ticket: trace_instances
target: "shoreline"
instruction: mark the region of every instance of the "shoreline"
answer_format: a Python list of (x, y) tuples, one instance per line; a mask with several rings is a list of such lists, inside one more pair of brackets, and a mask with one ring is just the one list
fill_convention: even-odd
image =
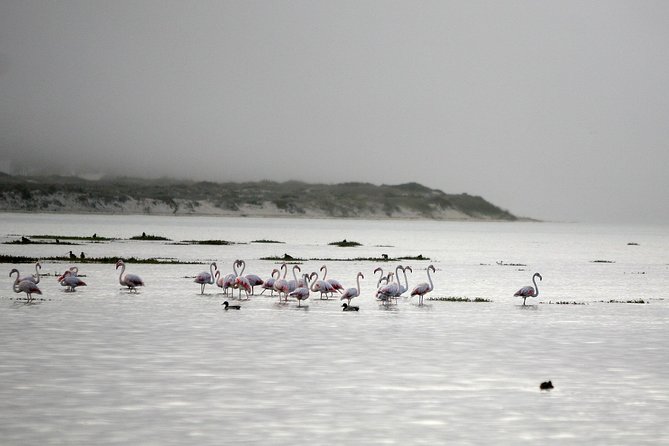
[(436, 217), (432, 218), (412, 215), (398, 215), (385, 217), (369, 215), (352, 217), (340, 217), (316, 214), (317, 213), (295, 214), (279, 213), (275, 214), (267, 213), (250, 214), (246, 213), (223, 212), (219, 213), (193, 213), (157, 212), (108, 212), (97, 210), (88, 211), (79, 209), (72, 211), (40, 210), (8, 209), (0, 209), (0, 214), (34, 214), (57, 215), (83, 215), (120, 216), (147, 216), (170, 217), (199, 217), (269, 219), (273, 218), (282, 219), (331, 220), (356, 220), (379, 221), (432, 221), (455, 222), (470, 222), (475, 223), (480, 222), (503, 223), (545, 223), (546, 221), (523, 217), (519, 217), (515, 220), (468, 217), (459, 218), (455, 217), (442, 218)]

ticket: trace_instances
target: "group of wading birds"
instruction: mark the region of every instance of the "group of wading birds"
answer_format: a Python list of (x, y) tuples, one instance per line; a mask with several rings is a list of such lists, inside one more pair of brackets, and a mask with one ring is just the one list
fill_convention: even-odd
[[(319, 270), (324, 275), (319, 279), (319, 272), (303, 273), (299, 265), (292, 265), (293, 279), (287, 280), (288, 265), (284, 262), (279, 269), (273, 269), (269, 278), (264, 279), (254, 274), (244, 274), (246, 264), (244, 260), (234, 260), (233, 265), (233, 272), (223, 276), (215, 261), (211, 263), (209, 271), (204, 271), (195, 276), (194, 282), (200, 284), (202, 295), (206, 285), (216, 285), (223, 290), (224, 295), (234, 296), (235, 288), (239, 293), (239, 300), (246, 299), (255, 294), (255, 287), (260, 286), (262, 290), (261, 295), (268, 291), (272, 297), (276, 291), (280, 302), (287, 303), (289, 298), (297, 299), (298, 306), (313, 293), (320, 293), (320, 299), (334, 298), (336, 292), (341, 301), (346, 300), (342, 305), (343, 311), (358, 311), (359, 307), (351, 305), (351, 300), (360, 295), (360, 279), (365, 277), (361, 271), (356, 274), (356, 287), (344, 288), (338, 280), (327, 277), (327, 268), (324, 264)], [(409, 290), (407, 271), (413, 272), (412, 267), (399, 265), (385, 276), (382, 267), (375, 268), (374, 274), (380, 273), (377, 283), (376, 299), (386, 305), (397, 303), (397, 299)], [(32, 301), (32, 294), (43, 294), (39, 288), (41, 263), (37, 262), (35, 266), (35, 274), (21, 277), (20, 272), (15, 268), (10, 271), (9, 277), (16, 275), (12, 290), (17, 293), (25, 293), (28, 301)], [(138, 275), (125, 272), (126, 266), (123, 260), (116, 261), (116, 270), (120, 268), (119, 283), (131, 292), (137, 292), (137, 288), (146, 284)], [(77, 287), (88, 285), (78, 276), (79, 269), (74, 265), (57, 278), (58, 283), (66, 288), (65, 292), (74, 292)], [(434, 289), (432, 278), (430, 272), (435, 272), (434, 265), (429, 265), (427, 269), (428, 282), (422, 282), (412, 288), (410, 297), (418, 296), (418, 305), (423, 306), (423, 297)], [(535, 273), (532, 278), (533, 286), (522, 287), (513, 295), (523, 298), (524, 306), (528, 297), (537, 297), (539, 293), (536, 279), (542, 280), (540, 273)], [(227, 300), (222, 303), (226, 310), (242, 308), (238, 305), (230, 305)]]

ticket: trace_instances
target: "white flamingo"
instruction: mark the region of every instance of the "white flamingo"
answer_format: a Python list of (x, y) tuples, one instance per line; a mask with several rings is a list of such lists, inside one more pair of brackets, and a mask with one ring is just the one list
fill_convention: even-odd
[(363, 272), (358, 272), (356, 277), (356, 281), (357, 287), (353, 287), (346, 289), (340, 298), (340, 300), (347, 299), (349, 307), (352, 299), (360, 295), (360, 278), (364, 278)]
[(523, 305), (524, 307), (527, 297), (537, 297), (539, 294), (539, 289), (536, 280), (537, 276), (541, 282), (542, 276), (538, 273), (534, 273), (532, 280), (534, 285), (534, 289), (532, 286), (527, 286), (523, 287), (514, 294), (514, 296), (518, 296), (523, 298)]
[(427, 274), (429, 283), (421, 283), (414, 287), (411, 293), (412, 297), (416, 295), (419, 296), (419, 305), (423, 305), (423, 299), (424, 295), (433, 290), (433, 283), (431, 278), (430, 271), (435, 272), (435, 269), (433, 265), (429, 265), (427, 269)]
[(214, 276), (215, 278), (215, 270), (217, 270), (217, 265), (214, 261), (210, 265), (210, 272), (205, 271), (201, 272), (195, 277), (194, 282), (201, 285), (201, 293), (203, 295), (206, 284), (215, 284)]
[(28, 301), (32, 301), (32, 294), (42, 294), (41, 291), (35, 283), (29, 280), (19, 280), (19, 271), (15, 268), (10, 271), (9, 276), (10, 277), (16, 272), (16, 278), (13, 284), (13, 291), (16, 293), (26, 293), (26, 298)]
[(145, 286), (144, 281), (138, 276), (134, 274), (127, 274), (124, 276), (126, 266), (123, 260), (119, 259), (116, 263), (116, 270), (120, 267), (122, 268), (119, 277), (119, 283), (123, 286), (128, 286), (129, 291), (133, 291), (137, 294), (137, 287), (141, 286)]

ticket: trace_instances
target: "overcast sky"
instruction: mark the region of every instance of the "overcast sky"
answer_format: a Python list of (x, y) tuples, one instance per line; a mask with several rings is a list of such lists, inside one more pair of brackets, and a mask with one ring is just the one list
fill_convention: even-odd
[(227, 181), (274, 179), (332, 183), (352, 181), (392, 184), (414, 181), (448, 192), (480, 195), (515, 214), (559, 221), (669, 222), (669, 1), (444, 1), (185, 1), (1, 0), (0, 5), (0, 168), (28, 165), (74, 173), (103, 172)]

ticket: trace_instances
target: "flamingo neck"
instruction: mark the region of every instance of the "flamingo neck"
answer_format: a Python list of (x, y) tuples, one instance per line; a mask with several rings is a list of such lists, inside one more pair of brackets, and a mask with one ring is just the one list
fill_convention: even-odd
[(536, 282), (536, 280), (537, 274), (533, 275), (533, 282), (535, 290), (535, 294), (534, 297), (537, 297), (539, 294), (539, 290), (538, 286)]
[(125, 285), (125, 282), (123, 278), (123, 275), (125, 271), (126, 267), (125, 263), (121, 263), (120, 265), (121, 267), (121, 271), (119, 275), (119, 282), (121, 285)]
[(214, 279), (215, 275), (214, 269), (215, 263), (211, 263), (210, 266), (210, 282), (208, 283), (212, 284), (214, 283)]
[(319, 279), (318, 273), (314, 272), (310, 275), (314, 277), (313, 283), (310, 286), (310, 290), (314, 292), (320, 291), (318, 290), (313, 288), (315, 287), (317, 282), (318, 282), (318, 277)]
[(379, 287), (383, 279), (383, 270), (381, 268), (377, 268), (377, 270), (375, 270), (375, 272), (378, 271), (380, 272), (380, 276), (377, 283), (377, 288)]
[(360, 279), (361, 275), (359, 272), (356, 279), (358, 294), (360, 294)]
[(327, 272), (327, 268), (325, 265), (320, 268), (321, 271), (324, 271), (324, 274), (322, 280), (326, 280)]
[(241, 276), (243, 274), (246, 265), (244, 260), (240, 260), (239, 263), (241, 266), (241, 270), (238, 275)]
[(396, 279), (398, 284), (400, 284), (400, 276), (399, 271), (402, 270), (401, 266), (399, 266), (396, 268), (395, 275)]
[(430, 291), (434, 290), (433, 289), (433, 282), (430, 274), (431, 268), (428, 267), (427, 273), (429, 282), (430, 284)]

